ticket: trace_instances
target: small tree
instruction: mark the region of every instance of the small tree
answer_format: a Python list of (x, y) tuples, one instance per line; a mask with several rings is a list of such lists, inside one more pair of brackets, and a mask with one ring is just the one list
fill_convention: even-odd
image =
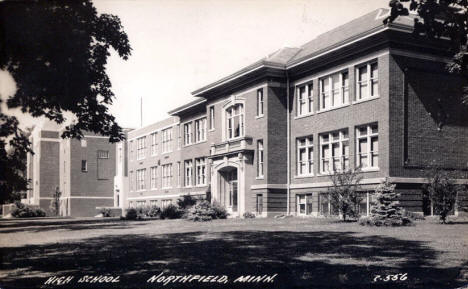
[(61, 193), (58, 186), (56, 189), (50, 204), (49, 208), (53, 215), (58, 216), (60, 211), (60, 201)]
[(434, 167), (429, 173), (428, 184), (424, 185), (424, 191), (432, 202), (433, 210), (434, 214), (439, 215), (440, 219), (445, 225), (446, 219), (450, 211), (454, 210), (457, 198), (457, 194), (459, 190), (462, 190), (462, 187), (455, 184), (453, 182), (450, 178), (449, 175), (440, 168)]
[(405, 217), (399, 201), (400, 195), (395, 189), (395, 185), (386, 180), (377, 186), (376, 190), (376, 204), (372, 206), (370, 218), (371, 221), (370, 224), (378, 226), (402, 226), (412, 224), (409, 218)]
[(358, 216), (358, 208), (360, 203), (363, 199), (361, 195), (358, 191), (360, 182), (362, 178), (360, 174), (360, 169), (354, 170), (349, 169), (344, 171), (339, 172), (335, 171), (334, 173), (329, 176), (332, 182), (332, 186), (328, 190), (330, 197), (331, 205), (337, 208), (342, 217), (345, 222), (347, 217), (354, 217), (354, 218)]

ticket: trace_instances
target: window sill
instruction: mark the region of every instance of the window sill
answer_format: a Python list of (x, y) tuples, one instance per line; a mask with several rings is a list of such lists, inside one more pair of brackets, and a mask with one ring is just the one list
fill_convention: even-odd
[(356, 100), (351, 103), (354, 104), (352, 105), (357, 104), (373, 100), (380, 98), (380, 96), (372, 96), (374, 97), (363, 98), (365, 99)]
[(208, 129), (209, 132), (211, 132), (215, 131), (215, 128), (211, 128), (213, 129)]
[(264, 113), (263, 115), (258, 115), (254, 118), (259, 119), (260, 119), (264, 117)]
[(201, 187), (205, 187), (208, 185), (204, 184), (199, 184), (194, 187), (196, 187), (200, 188)]
[(300, 119), (311, 116), (315, 114), (316, 113), (313, 112), (305, 114), (295, 116), (294, 119), (297, 120), (295, 119)]
[(361, 172), (376, 172), (381, 170), (377, 167), (369, 167), (371, 168), (367, 168), (361, 169)]
[(172, 189), (172, 187), (162, 187), (161, 189), (163, 190), (168, 189)]
[(162, 152), (161, 155), (172, 153), (172, 151), (168, 151), (166, 152)]
[(347, 107), (351, 104), (349, 103), (345, 103), (347, 104), (339, 105), (341, 106), (332, 107), (324, 109), (317, 111), (317, 115), (318, 114), (331, 111), (339, 109), (346, 107)]
[(264, 176), (258, 176), (260, 177), (256, 177), (256, 180), (264, 180)]
[(316, 175), (312, 174), (309, 174), (305, 175), (298, 175), (294, 176), (294, 179), (300, 179), (313, 177)]

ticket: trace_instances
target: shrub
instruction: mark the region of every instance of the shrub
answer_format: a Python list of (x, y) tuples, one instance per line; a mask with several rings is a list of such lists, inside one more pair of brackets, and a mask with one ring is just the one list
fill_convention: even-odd
[(181, 197), (183, 198), (178, 199), (177, 202), (178, 207), (182, 210), (187, 210), (189, 209), (197, 203), (197, 199), (190, 195), (185, 195)]
[(149, 207), (148, 208), (146, 212), (146, 216), (151, 217), (160, 217), (161, 213), (161, 209), (158, 206), (154, 205)]
[(417, 220), (425, 220), (425, 217), (421, 214), (415, 213), (411, 211), (403, 210), (403, 216), (407, 217), (412, 220), (414, 221)]
[(161, 219), (177, 219), (182, 217), (183, 211), (181, 210), (176, 206), (172, 204), (169, 204), (169, 205), (162, 209), (160, 215)]
[(128, 220), (137, 220), (138, 218), (138, 213), (136, 209), (134, 208), (129, 208), (126, 212), (125, 219)]
[(209, 221), (213, 219), (223, 219), (227, 218), (228, 214), (225, 208), (220, 205), (216, 203), (212, 204), (206, 200), (202, 200), (198, 202), (188, 210), (187, 219), (195, 221)]
[(111, 217), (111, 210), (108, 208), (101, 208), (100, 210), (100, 214), (101, 213), (103, 217)]
[(254, 213), (249, 212), (245, 212), (243, 215), (244, 218), (249, 218), (247, 219), (254, 218), (256, 217)]
[(40, 208), (33, 208), (19, 202), (15, 203), (16, 208), (13, 209), (11, 213), (12, 216), (18, 218), (24, 218), (41, 217), (45, 217), (46, 215), (45, 211)]
[[(226, 219), (228, 216), (229, 215), (225, 208), (220, 204), (216, 202), (215, 202), (211, 205), (214, 212), (213, 219)], [(211, 203), (209, 202), (208, 202), (209, 204)]]

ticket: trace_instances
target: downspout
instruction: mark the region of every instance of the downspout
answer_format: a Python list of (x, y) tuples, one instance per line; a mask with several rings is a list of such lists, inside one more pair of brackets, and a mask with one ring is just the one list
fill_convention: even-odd
[(291, 175), (290, 168), (290, 83), (288, 71), (286, 69), (286, 86), (287, 108), (287, 215), (290, 215), (290, 173)]

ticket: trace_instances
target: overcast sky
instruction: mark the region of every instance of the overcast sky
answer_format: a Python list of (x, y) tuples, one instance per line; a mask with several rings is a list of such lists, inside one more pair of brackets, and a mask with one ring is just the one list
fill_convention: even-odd
[[(140, 128), (140, 98), (143, 98), (143, 125), (148, 125), (167, 117), (167, 111), (193, 100), (191, 92), (254, 62), (283, 47), (297, 47), (309, 41), (318, 35), (378, 8), (388, 7), (388, 0), (249, 0), (94, 0), (95, 5), (100, 13), (109, 13), (119, 16), (133, 48), (132, 54), (127, 61), (122, 60), (113, 52), (108, 62), (107, 71), (110, 77), (116, 98), (111, 110), (122, 127)], [(0, 76), (0, 87), (6, 80)]]

